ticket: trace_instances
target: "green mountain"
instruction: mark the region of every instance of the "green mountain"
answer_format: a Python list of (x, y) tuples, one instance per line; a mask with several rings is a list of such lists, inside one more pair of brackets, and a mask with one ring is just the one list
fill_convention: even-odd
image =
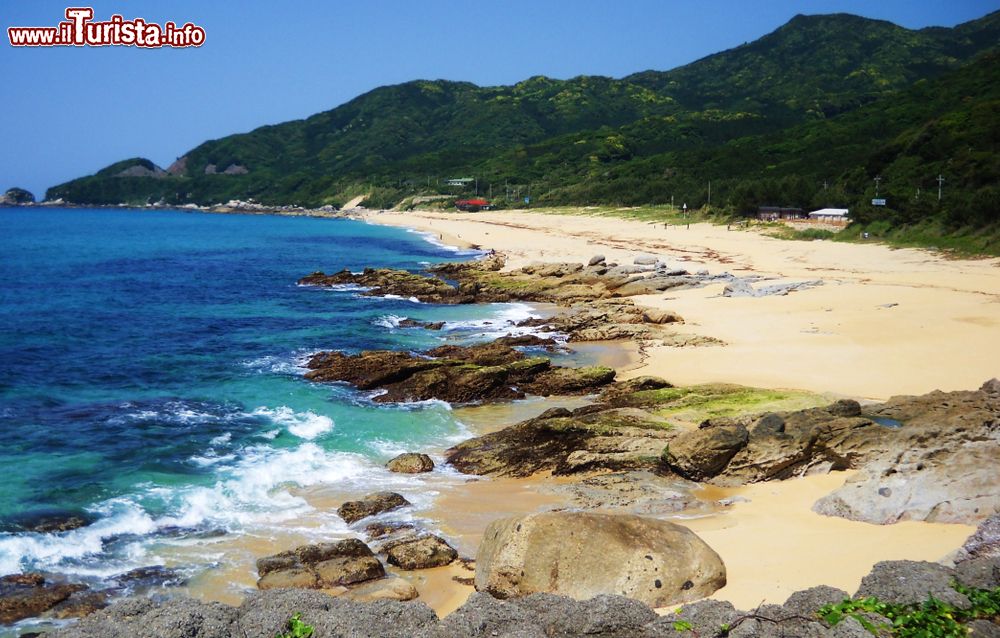
[[(699, 206), (707, 200), (707, 181), (713, 181), (713, 204), (737, 212), (763, 203), (808, 205), (825, 202), (856, 207), (868, 197), (876, 174), (883, 176), (881, 193), (890, 194), (890, 208), (862, 214), (904, 224), (933, 214), (951, 225), (991, 223), (1000, 216), (985, 209), (957, 213), (960, 207), (991, 202), (996, 181), (996, 56), (989, 53), (1000, 40), (1000, 11), (957, 27), (909, 30), (890, 23), (848, 15), (799, 16), (758, 40), (669, 71), (647, 71), (619, 79), (585, 76), (563, 81), (537, 76), (511, 86), (485, 87), (450, 81), (418, 81), (378, 88), (332, 110), (311, 117), (202, 143), (165, 171), (142, 159), (124, 160), (97, 173), (50, 188), (46, 198), (93, 204), (164, 202), (208, 204), (247, 198), (270, 204), (337, 205), (356, 194), (367, 192), (371, 205), (388, 205), (417, 193), (454, 193), (441, 183), (448, 177), (477, 176), (481, 185), (515, 184), (522, 194), (530, 187), (533, 199), (547, 204), (662, 203), (674, 198)], [(937, 174), (945, 175), (949, 195), (962, 191), (964, 199), (930, 205)]]

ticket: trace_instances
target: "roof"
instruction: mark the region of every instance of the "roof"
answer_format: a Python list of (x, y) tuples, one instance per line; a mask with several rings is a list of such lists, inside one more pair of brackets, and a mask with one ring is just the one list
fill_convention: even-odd
[(824, 208), (809, 213), (809, 217), (847, 217), (849, 214), (849, 209), (833, 208)]

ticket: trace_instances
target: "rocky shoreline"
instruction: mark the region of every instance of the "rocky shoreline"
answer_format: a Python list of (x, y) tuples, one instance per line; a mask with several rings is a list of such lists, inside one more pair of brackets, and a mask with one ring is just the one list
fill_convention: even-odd
[(391, 601), (360, 602), (299, 589), (277, 589), (252, 594), (238, 607), (180, 599), (157, 603), (145, 598), (125, 599), (72, 625), (49, 634), (55, 638), (131, 638), (138, 635), (165, 638), (271, 638), (286, 632), (289, 620), (295, 615), (314, 630), (312, 637), (365, 636), (385, 638), (464, 638), (483, 636), (519, 638), (577, 637), (622, 638), (673, 638), (679, 635), (711, 637), (796, 636), (865, 637), (893, 626), (893, 620), (875, 612), (849, 613), (840, 618), (818, 612), (828, 606), (873, 599), (905, 609), (933, 598), (948, 606), (945, 610), (968, 610), (968, 618), (956, 626), (974, 637), (997, 636), (999, 616), (984, 612), (968, 598), (972, 592), (992, 590), (1000, 586), (1000, 516), (986, 521), (963, 548), (963, 559), (952, 566), (916, 561), (887, 561), (875, 565), (854, 594), (823, 585), (792, 594), (782, 605), (763, 605), (751, 610), (737, 610), (731, 603), (708, 599), (683, 606), (661, 617), (643, 603), (625, 596), (603, 595), (581, 601), (566, 596), (538, 593), (502, 601), (486, 593), (477, 593), (453, 613), (441, 619), (424, 603)]
[[(938, 392), (865, 405), (849, 399), (803, 409), (755, 410), (758, 389), (720, 384), (680, 388), (657, 376), (618, 380), (613, 368), (555, 366), (546, 354), (564, 341), (652, 340), (675, 347), (723, 346), (717, 339), (677, 331), (685, 322), (677, 313), (640, 307), (630, 297), (726, 281), (724, 296), (787, 294), (822, 283), (813, 281), (753, 288), (753, 279), (688, 271), (642, 255), (625, 267), (596, 256), (587, 264), (534, 264), (508, 271), (500, 254), (482, 260), (434, 266), (427, 275), (386, 269), (307, 275), (299, 285), (358, 287), (363, 295), (397, 295), (429, 303), (454, 304), (520, 301), (558, 304), (567, 310), (546, 319), (521, 322), (539, 333), (511, 335), (473, 346), (444, 345), (422, 353), (388, 351), (320, 352), (310, 357), (306, 378), (316, 383), (348, 383), (381, 404), (439, 399), (454, 404), (478, 404), (537, 396), (588, 395), (593, 401), (577, 409), (552, 408), (531, 419), (462, 442), (444, 453), (449, 466), (468, 475), (522, 477), (551, 474), (574, 479), (560, 488), (574, 494), (575, 510), (498, 520), (488, 528), (475, 561), (462, 559), (446, 538), (392, 518), (391, 513), (410, 505), (399, 493), (378, 493), (340, 505), (339, 515), (369, 542), (353, 539), (294, 548), (257, 560), (258, 589), (240, 608), (183, 599), (160, 602), (130, 598), (108, 605), (109, 595), (35, 573), (0, 578), (0, 624), (46, 614), (48, 618), (86, 617), (53, 636), (274, 636), (296, 612), (322, 636), (357, 635), (386, 636), (665, 636), (691, 630), (693, 635), (868, 635), (855, 618), (833, 626), (816, 615), (820, 607), (850, 598), (846, 592), (823, 586), (797, 593), (785, 603), (740, 613), (729, 603), (704, 600), (661, 618), (650, 610), (706, 598), (726, 583), (726, 568), (717, 554), (689, 529), (646, 516), (705, 512), (706, 502), (695, 494), (702, 485), (732, 486), (849, 469), (857, 471), (844, 486), (815, 503), (817, 513), (880, 524), (909, 520), (982, 524), (953, 567), (903, 561), (878, 564), (855, 595), (916, 604), (930, 595), (965, 605), (953, 581), (987, 590), (1000, 586), (1000, 383), (993, 378), (976, 391)], [(383, 562), (407, 571), (462, 563), (479, 593), (443, 621), (419, 601), (414, 586), (387, 574)], [(389, 462), (391, 471), (420, 473), (435, 469), (428, 456), (411, 452)], [(974, 620), (981, 635), (995, 635), (997, 617)]]

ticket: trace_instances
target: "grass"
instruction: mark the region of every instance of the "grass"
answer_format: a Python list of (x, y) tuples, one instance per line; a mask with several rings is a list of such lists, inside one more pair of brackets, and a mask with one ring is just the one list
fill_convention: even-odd
[(752, 413), (795, 410), (826, 405), (830, 403), (829, 398), (809, 392), (761, 389), (729, 384), (706, 384), (697, 386), (666, 388), (636, 392), (625, 400), (627, 404), (644, 407), (656, 415), (669, 418), (677, 422), (696, 424), (710, 418), (729, 417)]

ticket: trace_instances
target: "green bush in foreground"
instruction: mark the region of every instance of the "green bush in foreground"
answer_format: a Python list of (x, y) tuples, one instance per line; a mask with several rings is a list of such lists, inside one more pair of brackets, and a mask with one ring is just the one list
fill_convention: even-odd
[(295, 613), (289, 620), (287, 624), (288, 632), (281, 634), (277, 634), (275, 638), (310, 638), (314, 632), (314, 627), (306, 624), (301, 621), (301, 613)]
[[(901, 605), (884, 602), (874, 597), (855, 600), (847, 599), (840, 603), (825, 606), (818, 611), (819, 615), (832, 626), (849, 617), (854, 618), (868, 631), (878, 636), (881, 630), (893, 636), (904, 638), (963, 638), (969, 634), (965, 623), (979, 619), (995, 620), (1000, 618), (1000, 587), (989, 590), (970, 588), (956, 584), (955, 589), (966, 596), (972, 604), (969, 609), (960, 609), (932, 597), (920, 604)], [(876, 625), (865, 614), (880, 614), (891, 621), (891, 625)]]

